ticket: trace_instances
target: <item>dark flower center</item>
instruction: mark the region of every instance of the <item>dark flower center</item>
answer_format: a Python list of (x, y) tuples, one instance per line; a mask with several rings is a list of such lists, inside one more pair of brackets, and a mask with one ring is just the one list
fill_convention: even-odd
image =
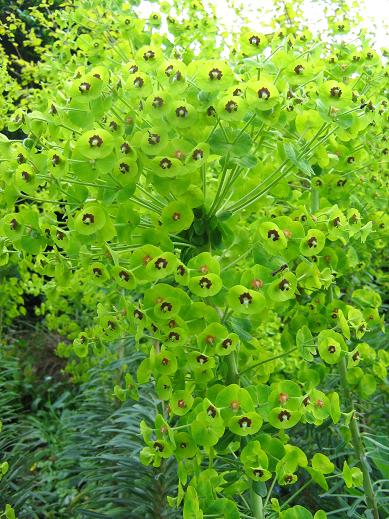
[(84, 82), (80, 84), (79, 89), (82, 94), (88, 92), (90, 90), (91, 86), (89, 83), (85, 82)]
[(172, 216), (172, 219), (175, 221), (177, 221), (181, 219), (181, 213), (177, 212), (174, 212)]
[(287, 279), (283, 279), (279, 284), (279, 287), (281, 291), (288, 291), (290, 288), (290, 284)]
[(212, 281), (208, 278), (206, 277), (202, 277), (199, 282), (200, 287), (203, 288), (210, 289), (212, 285)]
[(172, 311), (172, 304), (167, 302), (163, 302), (160, 307), (162, 312), (168, 312)]
[(120, 147), (120, 151), (125, 154), (127, 154), (129, 153), (131, 149), (128, 143), (126, 142), (124, 142)]
[(159, 442), (154, 442), (153, 446), (155, 450), (155, 451), (162, 452), (164, 450), (164, 446)]
[(239, 296), (239, 300), (241, 304), (245, 305), (253, 303), (252, 302), (252, 297), (248, 292), (244, 292)]
[(209, 71), (209, 78), (212, 80), (221, 80), (223, 74), (221, 70), (217, 68), (213, 68), (213, 69)]
[(209, 106), (211, 107), (208, 107), (207, 111), (207, 115), (210, 116), (214, 116), (216, 115), (216, 111), (214, 107), (213, 106)]
[(226, 349), (232, 345), (232, 340), (230, 338), (228, 338), (224, 340), (223, 339), (222, 346), (225, 350)]
[(103, 140), (98, 134), (91, 136), (89, 139), (89, 143), (91, 147), (101, 147), (102, 143), (103, 145)]
[(342, 90), (338, 87), (333, 87), (330, 89), (330, 93), (331, 97), (335, 97), (340, 98), (342, 94)]
[(144, 84), (144, 79), (140, 77), (139, 77), (135, 78), (135, 79), (133, 83), (136, 88), (142, 88)]
[(163, 106), (164, 102), (164, 100), (160, 97), (155, 97), (152, 103), (152, 106), (155, 108), (159, 108)]
[(186, 404), (184, 400), (182, 399), (180, 399), (177, 404), (179, 408), (185, 408), (186, 406)]
[(101, 277), (102, 275), (102, 270), (100, 268), (96, 267), (94, 269), (93, 267), (93, 272), (96, 277)]
[(170, 159), (166, 158), (163, 158), (159, 163), (161, 168), (164, 169), (170, 169), (172, 167), (172, 163)]
[(186, 270), (184, 266), (183, 265), (179, 265), (177, 268), (177, 272), (180, 276), (184, 276), (186, 272)]
[(160, 270), (166, 268), (168, 264), (168, 261), (164, 258), (158, 258), (155, 262), (155, 267)]
[(169, 364), (169, 359), (165, 357), (164, 357), (161, 362), (162, 362), (163, 365), (166, 366)]
[(207, 408), (207, 413), (208, 415), (213, 417), (213, 418), (217, 415), (217, 411), (215, 407), (211, 405)]
[(129, 72), (132, 74), (136, 73), (138, 71), (138, 67), (137, 65), (133, 65), (129, 68)]
[(201, 354), (197, 356), (196, 359), (199, 364), (204, 364), (208, 362), (208, 357), (202, 354)]
[(272, 239), (272, 241), (276, 241), (279, 240), (280, 236), (277, 230), (273, 229), (274, 230), (269, 230), (267, 234), (268, 238)]
[(287, 410), (283, 410), (278, 414), (278, 418), (280, 422), (288, 421), (290, 419), (291, 415)]
[(186, 118), (188, 115), (188, 111), (186, 107), (184, 106), (179, 106), (175, 111), (177, 117), (182, 118)]
[(55, 166), (59, 164), (61, 160), (59, 156), (56, 154), (55, 153), (52, 157), (51, 161), (53, 166), (55, 167)]
[(193, 160), (197, 161), (198, 160), (202, 159), (204, 157), (204, 153), (202, 149), (195, 149), (192, 155)]
[(134, 312), (134, 316), (136, 319), (143, 320), (144, 315), (143, 314), (140, 310), (136, 309)]
[(258, 98), (262, 99), (267, 100), (270, 98), (270, 92), (268, 88), (264, 87), (263, 87), (259, 89), (257, 93), (258, 97)]
[(227, 102), (225, 106), (225, 109), (228, 113), (237, 112), (238, 108), (238, 104), (234, 101), (231, 100)]
[(313, 237), (310, 238), (307, 242), (307, 243), (310, 248), (316, 248), (317, 246), (317, 238), (313, 236)]
[(304, 67), (300, 64), (298, 65), (294, 68), (294, 72), (298, 75), (302, 74), (302, 73), (304, 69)]
[(328, 348), (328, 352), (332, 354), (336, 352), (336, 348), (335, 345), (330, 345)]
[(254, 468), (253, 473), (255, 477), (259, 477), (259, 478), (263, 476), (264, 473), (263, 472), (261, 469), (255, 469)]
[(154, 145), (159, 143), (160, 141), (160, 136), (158, 134), (150, 133), (149, 132), (148, 142), (149, 144)]
[(151, 50), (147, 50), (143, 55), (144, 60), (147, 61), (148, 61), (154, 58), (155, 56), (155, 52)]
[(264, 282), (262, 280), (258, 279), (254, 279), (251, 281), (251, 285), (254, 289), (258, 289), (263, 287), (264, 286)]
[(130, 277), (129, 273), (123, 270), (119, 272), (119, 276), (122, 281), (128, 282), (130, 278)]
[(169, 340), (174, 341), (172, 342), (176, 341), (179, 341), (180, 337), (180, 336), (177, 332), (171, 331), (173, 332), (170, 332), (168, 336)]
[(238, 422), (240, 427), (242, 428), (246, 428), (251, 427), (252, 423), (252, 420), (247, 417), (242, 417)]
[(82, 222), (87, 225), (92, 224), (94, 223), (95, 219), (94, 215), (89, 213), (85, 213), (82, 218)]
[(130, 169), (129, 165), (128, 164), (123, 162), (119, 164), (119, 168), (120, 172), (124, 174), (124, 173), (128, 173)]
[(260, 38), (258, 36), (254, 35), (253, 35), (249, 38), (249, 42), (250, 44), (255, 46), (258, 47), (260, 43)]

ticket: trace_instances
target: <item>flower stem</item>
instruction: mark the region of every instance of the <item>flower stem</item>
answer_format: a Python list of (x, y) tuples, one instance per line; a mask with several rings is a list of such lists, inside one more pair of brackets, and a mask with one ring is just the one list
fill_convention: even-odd
[[(363, 476), (363, 485), (367, 507), (372, 512), (374, 519), (379, 519), (379, 514), (376, 500), (372, 483), (370, 476), (371, 469), (367, 458), (357, 421), (354, 413), (350, 422), (350, 428), (353, 446), (355, 454), (360, 464)], [(350, 405), (352, 402), (350, 391), (347, 381), (347, 370), (345, 357), (343, 356), (339, 363), (339, 369), (340, 379), (345, 399)]]

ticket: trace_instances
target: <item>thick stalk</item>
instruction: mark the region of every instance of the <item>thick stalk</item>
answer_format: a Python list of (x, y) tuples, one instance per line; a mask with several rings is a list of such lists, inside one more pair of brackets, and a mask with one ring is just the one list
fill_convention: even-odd
[(251, 510), (254, 519), (264, 519), (263, 501), (261, 496), (258, 495), (255, 491), (253, 487), (253, 483), (250, 479), (249, 484), (250, 502), (250, 506)]
[[(372, 512), (374, 519), (380, 519), (376, 500), (370, 474), (371, 469), (366, 455), (355, 414), (353, 414), (350, 423), (350, 429), (354, 451), (360, 465), (363, 475), (363, 484), (367, 507)], [(349, 405), (352, 403), (351, 395), (347, 381), (347, 370), (345, 357), (342, 357), (339, 363), (339, 367), (340, 379), (345, 399)]]

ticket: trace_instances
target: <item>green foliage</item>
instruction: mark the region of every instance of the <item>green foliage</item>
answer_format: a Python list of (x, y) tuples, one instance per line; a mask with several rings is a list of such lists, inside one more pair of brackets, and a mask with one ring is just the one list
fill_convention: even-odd
[[(312, 506), (334, 512), (334, 503), (325, 500), (340, 487), (353, 505), (353, 514), (376, 518), (387, 511), (385, 501), (375, 496), (374, 479), (383, 466), (378, 459), (373, 473), (364, 445), (365, 425), (359, 418), (366, 401), (385, 389), (388, 354), (377, 338), (384, 331), (383, 298), (388, 279), (382, 267), (387, 234), (387, 143), (388, 113), (386, 95), (387, 67), (362, 29), (356, 42), (348, 42), (351, 5), (344, 1), (328, 18), (328, 31), (313, 40), (296, 9), (281, 1), (266, 36), (243, 28), (232, 39), (218, 38), (219, 24), (201, 3), (160, 4), (158, 13), (144, 20), (125, 2), (81, 0), (54, 15), (47, 24), (57, 38), (33, 76), (46, 78), (41, 91), (29, 99), (29, 110), (17, 109), (6, 125), (9, 137), (1, 136), (0, 187), (2, 270), (18, 268), (17, 283), (5, 282), (16, 303), (7, 318), (15, 317), (22, 293), (34, 293), (43, 299), (35, 312), (66, 339), (57, 345), (57, 355), (68, 359), (66, 370), (77, 382), (83, 381), (90, 413), (87, 431), (77, 421), (64, 456), (76, 460), (86, 476), (66, 464), (67, 478), (75, 478), (78, 493), (72, 498), (93, 510), (120, 518), (124, 512), (163, 517), (156, 494), (139, 493), (143, 503), (135, 508), (126, 481), (139, 472), (137, 455), (149, 474), (177, 474), (177, 491), (168, 497), (170, 518), (235, 517), (325, 518), (324, 511), (289, 505), (310, 484), (324, 492), (323, 501)], [(116, 456), (128, 452), (126, 480), (112, 477)], [(327, 453), (318, 441), (309, 447), (300, 440), (328, 429)], [(102, 413), (107, 385), (119, 405), (114, 415)], [(120, 363), (119, 372), (105, 380), (93, 371)], [(97, 466), (107, 467), (107, 485), (100, 493)], [(111, 454), (101, 453), (102, 437), (112, 449)], [(139, 425), (144, 448), (134, 446)], [(124, 361), (129, 343), (134, 351), (130, 361)], [(23, 140), (11, 138), (14, 131), (22, 132)], [(155, 395), (145, 398), (144, 383)], [(154, 421), (147, 420), (150, 405)], [(335, 442), (345, 449), (340, 455)]]

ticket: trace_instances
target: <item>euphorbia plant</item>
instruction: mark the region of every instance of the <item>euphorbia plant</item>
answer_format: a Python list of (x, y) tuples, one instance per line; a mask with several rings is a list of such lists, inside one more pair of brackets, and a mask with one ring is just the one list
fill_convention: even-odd
[[(179, 486), (170, 506), (182, 506), (184, 518), (219, 517), (313, 517), (305, 507), (277, 501), (273, 488), (294, 485), (301, 477), (327, 491), (330, 478), (344, 478), (347, 487), (364, 487), (364, 505), (375, 518), (379, 517), (368, 466), (350, 400), (356, 389), (366, 399), (385, 377), (388, 358), (384, 351), (375, 352), (363, 338), (368, 331), (382, 326), (379, 295), (367, 286), (364, 270), (385, 231), (384, 203), (379, 199), (366, 208), (361, 199), (374, 196), (375, 182), (383, 182), (386, 143), (377, 140), (388, 121), (384, 89), (385, 67), (362, 35), (359, 47), (329, 38), (329, 44), (306, 42), (307, 36), (291, 22), (280, 28), (277, 21), (267, 36), (244, 28), (226, 57), (213, 36), (217, 25), (208, 20), (203, 6), (177, 3), (200, 17), (199, 27), (173, 20), (166, 5), (161, 5), (161, 17), (167, 21), (169, 33), (161, 32), (157, 18), (139, 20), (123, 5), (95, 6), (102, 18), (95, 34), (75, 34), (90, 23), (86, 2), (76, 14), (72, 12), (75, 59), (70, 60), (67, 76), (47, 93), (46, 107), (16, 116), (11, 124), (29, 135), (23, 142), (1, 139), (2, 219), (1, 229), (6, 249), (24, 259), (39, 274), (48, 278), (47, 302), (78, 287), (96, 301), (95, 319), (74, 339), (73, 352), (85, 366), (104, 351), (104, 345), (130, 335), (145, 356), (137, 370), (137, 383), (130, 372), (113, 390), (118, 398), (135, 397), (139, 386), (152, 379), (161, 408), (155, 424), (141, 423), (145, 446), (140, 455), (142, 462), (157, 467), (172, 455), (177, 459)], [(338, 467), (321, 451), (308, 458), (292, 434), (298, 424), (329, 424), (350, 425), (356, 456)], [(326, 517), (321, 510), (314, 518)]]

